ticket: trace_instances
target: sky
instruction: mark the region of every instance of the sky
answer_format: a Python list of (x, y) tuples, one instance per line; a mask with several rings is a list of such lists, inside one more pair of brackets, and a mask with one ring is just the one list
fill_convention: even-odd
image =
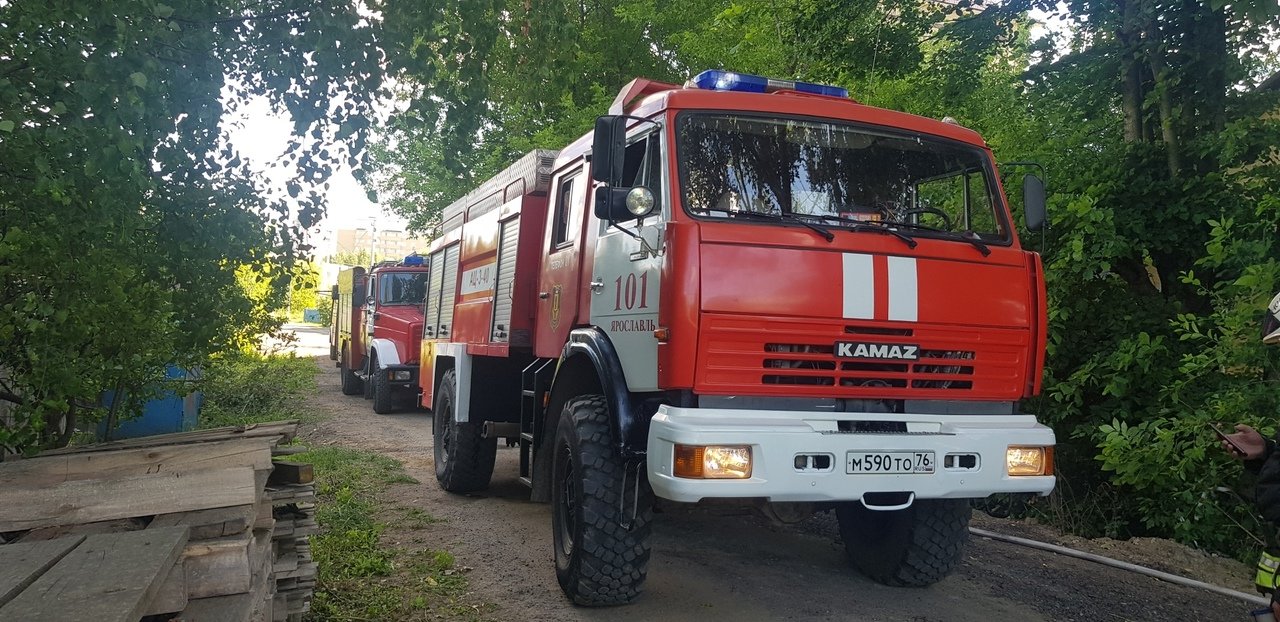
[[(240, 108), (239, 113), (229, 119), (227, 125), (232, 145), (254, 170), (264, 173), (274, 184), (283, 188), (284, 175), (270, 167), (284, 154), (293, 130), (291, 118), (287, 113), (274, 111), (265, 98), (255, 98)], [(404, 230), (404, 220), (383, 210), (368, 199), (365, 190), (354, 178), (344, 162), (336, 166), (327, 195), (328, 210), (326, 216), (311, 232), (311, 242), (316, 248), (315, 255), (320, 256), (331, 254), (335, 230), (365, 228), (375, 224), (377, 230)]]

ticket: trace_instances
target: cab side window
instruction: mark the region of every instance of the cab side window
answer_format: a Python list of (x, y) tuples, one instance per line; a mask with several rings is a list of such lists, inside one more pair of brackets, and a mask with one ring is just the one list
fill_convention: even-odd
[(569, 244), (576, 238), (579, 230), (579, 222), (578, 212), (575, 208), (582, 202), (578, 200), (582, 195), (582, 183), (581, 176), (576, 172), (561, 178), (559, 184), (556, 199), (552, 237), (552, 245), (553, 249)]

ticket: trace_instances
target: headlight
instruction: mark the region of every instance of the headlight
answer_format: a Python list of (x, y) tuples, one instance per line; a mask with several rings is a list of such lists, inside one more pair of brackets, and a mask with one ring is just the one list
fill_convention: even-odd
[(392, 372), (391, 379), (397, 381), (408, 381), (412, 379), (412, 372), (408, 370), (398, 370)]
[(642, 186), (638, 186), (631, 189), (627, 194), (625, 198), (625, 203), (628, 210), (631, 214), (637, 217), (643, 216), (649, 213), (653, 208), (655, 204), (655, 199), (653, 193), (649, 189)]
[(1006, 452), (1006, 471), (1009, 476), (1030, 476), (1053, 475), (1053, 447), (1025, 447), (1009, 446)]
[(675, 462), (674, 473), (677, 477), (717, 479), (746, 479), (751, 477), (752, 469), (752, 454), (750, 446), (743, 445), (723, 446), (697, 446), (676, 444), (675, 449)]

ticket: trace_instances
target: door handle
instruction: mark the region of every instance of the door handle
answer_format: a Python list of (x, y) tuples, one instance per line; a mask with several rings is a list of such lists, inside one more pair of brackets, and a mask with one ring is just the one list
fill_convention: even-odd
[(600, 293), (603, 291), (605, 284), (603, 281), (596, 281), (594, 280), (589, 283), (589, 285), (593, 293)]
[(540, 299), (545, 300), (549, 298), (550, 294), (547, 292), (539, 292), (538, 296), (539, 298)]

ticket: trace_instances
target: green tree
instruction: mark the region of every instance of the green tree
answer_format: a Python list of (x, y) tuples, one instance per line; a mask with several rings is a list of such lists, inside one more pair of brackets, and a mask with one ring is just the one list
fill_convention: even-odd
[[(298, 228), (285, 217), (294, 209), (307, 228), (324, 212), (319, 189), (339, 159), (359, 166), (372, 103), (381, 86), (376, 25), (351, 2), (200, 0), (9, 3), (0, 7), (0, 249), (0, 397), (18, 408), (12, 423), (0, 429), (0, 448), (22, 451), (57, 438), (48, 424), (97, 413), (98, 396), (108, 388), (141, 400), (146, 386), (162, 377), (165, 363), (196, 364), (211, 352), (236, 348), (255, 338), (272, 324), (237, 283), (236, 272), (247, 265), (269, 276), (272, 290), (286, 291), (293, 261), (302, 253)], [(265, 181), (228, 144), (223, 119), (256, 95), (291, 115), (297, 137), (279, 164), (290, 176), (286, 196), (274, 196)]]

